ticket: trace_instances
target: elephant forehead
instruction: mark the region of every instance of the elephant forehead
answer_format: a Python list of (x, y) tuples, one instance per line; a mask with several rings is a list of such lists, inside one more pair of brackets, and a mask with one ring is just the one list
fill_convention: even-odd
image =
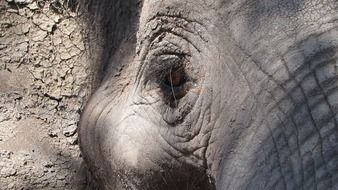
[[(305, 38), (311, 34), (315, 34), (337, 26), (338, 6), (338, 2), (335, 0), (325, 0), (321, 1), (315, 0), (298, 0), (294, 1), (286, 0), (257, 0), (253, 1), (243, 1), (241, 6), (237, 6), (229, 20), (230, 31), (233, 36), (234, 40), (238, 42), (242, 47), (249, 49), (257, 49), (260, 45), (265, 46), (268, 44), (273, 46), (289, 39), (292, 37), (293, 41), (301, 40), (299, 38)], [(262, 43), (262, 40), (265, 40), (269, 43)]]
[[(338, 2), (335, 0), (242, 0), (215, 0), (199, 1), (185, 0), (181, 1), (175, 0), (163, 0), (159, 1), (149, 0), (145, 0), (141, 13), (140, 28), (141, 33), (144, 33), (144, 27), (148, 27), (147, 24), (155, 17), (163, 15), (171, 15), (177, 18), (186, 18), (187, 21), (196, 21), (202, 23), (204, 27), (217, 28), (224, 31), (223, 35), (227, 34), (230, 32), (235, 41), (239, 42), (244, 47), (257, 49), (257, 45), (264, 44), (260, 40), (265, 39), (269, 40), (269, 44), (274, 41), (278, 43), (277, 41), (288, 39), (292, 36), (293, 38), (314, 33), (320, 28), (323, 30), (331, 25), (337, 24), (338, 10)], [(157, 25), (160, 23), (153, 23)]]
[(169, 0), (171, 1), (165, 0), (158, 1), (150, 0), (145, 0), (142, 8), (140, 22), (140, 29), (142, 32), (142, 28), (151, 20), (155, 17), (167, 15), (173, 18), (191, 18), (186, 21), (190, 21), (190, 19), (197, 20), (205, 20), (208, 18), (212, 18), (212, 12), (215, 12), (211, 6), (216, 0), (203, 0), (205, 1), (199, 0)]

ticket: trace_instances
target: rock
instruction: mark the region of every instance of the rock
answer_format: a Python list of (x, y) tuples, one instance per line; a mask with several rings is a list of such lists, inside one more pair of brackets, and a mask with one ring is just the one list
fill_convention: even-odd
[(54, 21), (49, 18), (45, 15), (43, 14), (39, 14), (41, 15), (37, 15), (33, 17), (33, 23), (35, 24), (41, 29), (45, 31), (50, 32), (53, 30), (53, 26), (55, 25)]
[(60, 53), (60, 56), (62, 60), (67, 60), (71, 58), (72, 57), (68, 50), (69, 49), (61, 49), (59, 53)]
[(43, 165), (44, 167), (49, 168), (53, 167), (55, 165), (53, 163), (49, 162), (44, 162)]
[(71, 145), (77, 145), (78, 143), (78, 137), (76, 136), (72, 136), (74, 137), (68, 138), (68, 143)]
[(63, 132), (64, 136), (69, 137), (73, 136), (76, 132), (77, 128), (77, 126), (75, 125), (71, 125), (69, 126), (63, 130)]
[(26, 55), (27, 55), (29, 45), (28, 42), (21, 42), (23, 43), (18, 43), (13, 46), (16, 47), (15, 50), (11, 56), (13, 60), (17, 60), (18, 61)]
[(33, 36), (32, 34), (32, 41), (43, 41), (47, 36), (48, 35), (46, 31), (40, 30), (32, 32)]
[(56, 131), (48, 131), (48, 135), (53, 138), (53, 137), (57, 137), (58, 136)]
[(27, 23), (25, 25), (24, 23), (21, 27), (22, 32), (23, 34), (27, 34), (29, 32), (31, 25)]
[(19, 4), (28, 4), (32, 3), (32, 0), (6, 0), (7, 2), (12, 3), (13, 2)]
[(39, 9), (39, 8), (36, 2), (32, 2), (34, 3), (28, 5), (27, 7), (31, 10), (35, 10)]
[(59, 172), (56, 176), (57, 179), (65, 179), (67, 175), (67, 173)]
[(7, 177), (14, 176), (15, 175), (17, 171), (13, 168), (9, 167), (6, 167), (1, 170), (1, 175), (6, 178)]

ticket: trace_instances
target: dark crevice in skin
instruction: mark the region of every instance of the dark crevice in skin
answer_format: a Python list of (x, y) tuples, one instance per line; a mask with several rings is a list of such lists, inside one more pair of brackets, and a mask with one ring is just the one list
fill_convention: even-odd
[[(304, 104), (307, 108), (308, 114), (312, 114), (312, 109), (316, 106), (310, 107), (307, 98), (311, 93), (306, 94), (304, 90), (300, 84), (302, 83), (296, 80), (292, 73), (288, 70), (289, 77), (295, 81), (297, 85), (294, 89), (298, 88), (302, 90), (303, 97), (305, 100), (300, 104), (295, 101), (290, 93), (283, 87), (284, 85), (279, 83), (271, 74), (267, 73), (264, 69), (259, 66), (261, 64), (254, 60), (252, 55), (248, 54), (244, 49), (237, 45), (240, 50), (252, 60), (259, 69), (261, 71), (272, 81), (277, 84), (277, 88), (279, 87), (293, 103), (294, 106), (299, 107)], [(331, 95), (327, 93), (328, 89), (321, 86), (325, 81), (320, 82), (316, 76), (315, 70), (318, 65), (316, 65), (314, 69), (310, 67), (310, 62), (303, 63), (309, 67), (310, 71), (309, 75), (314, 75), (316, 78), (317, 87), (324, 96), (323, 100), (318, 101), (318, 104), (323, 103), (323, 102), (330, 106), (330, 112), (331, 116), (326, 119), (328, 123), (332, 118), (335, 122), (336, 127), (337, 123), (335, 116), (335, 111), (330, 104), (328, 100), (328, 96)], [(276, 107), (281, 112), (287, 117), (291, 116), (290, 118), (296, 128), (298, 138), (299, 136), (296, 123), (292, 117), (293, 113), (297, 113), (297, 109), (293, 110), (292, 114), (287, 114), (278, 106), (283, 100), (278, 101), (274, 98), (276, 105), (272, 110)], [(322, 145), (323, 140), (320, 134), (319, 128), (315, 125), (315, 130), (319, 136), (319, 140), (322, 151), (323, 150)], [(304, 172), (303, 172), (301, 185), (302, 184), (303, 186), (305, 181), (304, 176)], [(316, 120), (311, 116), (311, 122), (316, 125)], [(332, 77), (326, 80), (328, 82), (336, 79)], [(330, 174), (331, 183), (330, 187), (333, 187), (332, 180), (332, 174)], [(302, 156), (300, 156), (299, 148), (296, 148), (298, 151), (299, 158), (302, 159)], [(331, 61), (326, 60), (326, 64), (333, 64), (329, 62)], [(288, 69), (287, 64), (283, 61), (285, 67)], [(327, 162), (325, 160), (324, 167), (327, 167)], [(324, 160), (325, 158), (321, 151), (321, 156)], [(300, 147), (299, 143), (297, 138), (297, 146)], [(259, 97), (256, 97), (256, 100), (259, 101)], [(330, 173), (328, 168), (325, 170)], [(300, 80), (305, 80), (306, 76), (302, 79)], [(247, 81), (250, 87), (250, 82), (247, 80)], [(246, 79), (244, 72), (243, 75)], [(271, 93), (269, 94), (273, 97)], [(303, 171), (305, 169), (300, 169)], [(316, 181), (316, 177), (314, 176), (314, 177)], [(282, 59), (283, 60), (282, 56), (280, 56)], [(311, 90), (315, 91), (316, 89)], [(304, 186), (301, 188), (304, 189)], [(253, 92), (255, 91), (250, 90)], [(303, 161), (300, 162), (304, 163)]]
[[(282, 134), (286, 143), (287, 148), (289, 149), (288, 156), (292, 155), (293, 154), (293, 150), (292, 150), (290, 145), (289, 144), (288, 139), (284, 131), (287, 131), (287, 127), (286, 123), (282, 120), (282, 118), (277, 115), (279, 114), (276, 114), (276, 116), (281, 124), (281, 125), (283, 128), (283, 132)], [(297, 128), (296, 129), (296, 136), (297, 134), (296, 147), (297, 145), (296, 149), (298, 149), (299, 145), (298, 138), (299, 132)], [(295, 179), (295, 177), (296, 177), (292, 171), (291, 170), (292, 178)], [(300, 158), (301, 158), (299, 150), (297, 153), (299, 157)], [(299, 188), (298, 186), (297, 188)]]
[[(237, 47), (241, 49), (241, 50), (246, 56), (252, 60), (252, 61), (259, 69), (261, 71), (267, 76), (268, 76), (269, 80), (274, 82), (287, 96), (290, 99), (294, 105), (296, 105), (296, 101), (293, 98), (283, 86), (271, 75), (267, 73), (264, 69), (260, 67), (256, 60), (254, 60), (252, 56), (246, 52), (243, 48), (237, 45)], [(296, 123), (293, 117), (291, 116), (290, 118), (293, 124), (296, 128), (297, 136), (297, 145), (296, 150), (298, 151), (298, 155), (301, 160), (302, 164), (303, 163), (302, 158), (300, 151), (299, 138), (299, 131)], [(250, 85), (251, 82), (246, 77), (244, 71), (241, 70), (242, 74), (246, 79), (246, 80), (249, 85), (247, 86), (251, 86)], [(305, 178), (304, 180), (304, 175), (302, 175), (302, 180), (301, 182), (302, 186), (302, 190), (304, 189), (304, 184)], [(278, 106), (279, 111), (283, 113), (286, 117), (289, 117), (289, 115), (287, 114)], [(255, 94), (254, 96), (257, 102), (259, 102), (259, 96), (258, 98)], [(304, 171), (303, 167), (301, 164), (302, 171)], [(278, 105), (278, 103), (275, 99), (276, 104)], [(251, 90), (249, 91), (253, 92), (255, 91)], [(269, 94), (273, 96), (270, 92)]]
[[(286, 81), (279, 85), (279, 86), (284, 88), (285, 90), (285, 87), (282, 87), (287, 85), (287, 83), (295, 82), (297, 84), (299, 83), (296, 81), (294, 76), (298, 76), (296, 75), (299, 74), (300, 75), (302, 71), (299, 70), (301, 70), (307, 69), (302, 66), (298, 68), (294, 73), (298, 73), (297, 74), (292, 74), (293, 77), (289, 77), (293, 79), (290, 79), (286, 80)], [(311, 69), (307, 74), (302, 77), (299, 81), (303, 81), (307, 78), (311, 76), (312, 76), (313, 72)], [(335, 76), (335, 77), (325, 80), (327, 81), (322, 82), (322, 86), (323, 85), (329, 82), (332, 82), (332, 80), (336, 80), (338, 76)], [(312, 70), (319, 69), (321, 68), (319, 67), (325, 67), (327, 63), (323, 63), (325, 64), (320, 64), (316, 65), (314, 69)], [(316, 94), (319, 88), (317, 90), (317, 88), (312, 90), (308, 93), (310, 97), (312, 94)], [(297, 91), (295, 90), (299, 89), (297, 85), (294, 85), (296, 86), (292, 88), (288, 91), (292, 92)], [(276, 105), (280, 104), (284, 99), (282, 99), (276, 102), (278, 103), (274, 104)], [(304, 102), (298, 102), (300, 103), (295, 102), (296, 108), (298, 104), (302, 104)], [(327, 60), (327, 62), (329, 62), (333, 61), (333, 59), (331, 60)], [(274, 106), (270, 109), (272, 110), (276, 107)], [(306, 64), (310, 64), (308, 63), (304, 63), (304, 65)], [(292, 96), (289, 92), (290, 96)], [(287, 93), (286, 90), (285, 93)], [(270, 74), (269, 76), (271, 76)], [(274, 90), (276, 90), (275, 88)]]
[[(303, 102), (306, 106), (307, 104), (308, 111), (312, 109), (310, 108), (308, 103), (304, 102)], [(320, 135), (320, 133), (317, 129), (317, 134)], [(322, 138), (320, 136), (320, 141), (323, 142)], [(302, 92), (305, 97), (305, 92), (304, 91)], [(301, 105), (297, 104), (299, 105), (295, 107), (301, 107)], [(315, 122), (313, 118), (312, 120), (312, 123)], [(320, 101), (317, 103), (321, 103), (324, 101)], [(290, 71), (289, 72), (289, 76), (291, 76)], [(299, 84), (301, 83), (297, 81), (297, 84)], [(306, 142), (306, 139), (303, 141)], [(324, 159), (323, 153), (322, 156)], [(297, 112), (297, 108), (295, 111)], [(326, 163), (325, 166), (327, 165)], [(321, 144), (320, 142), (319, 144)], [(328, 169), (327, 170), (328, 172)]]
[(149, 22), (156, 19), (161, 18), (172, 18), (185, 21), (188, 23), (196, 23), (204, 28), (207, 28), (205, 24), (204, 26), (204, 23), (200, 22), (197, 20), (188, 18), (188, 17), (183, 16), (183, 14), (175, 14), (177, 15), (173, 14), (159, 13), (154, 16), (149, 18), (148, 20)]
[[(312, 103), (312, 107), (311, 108), (308, 102), (305, 103), (310, 111), (311, 116), (313, 116), (312, 110), (316, 108), (319, 104), (323, 103), (327, 105), (330, 113), (322, 118), (318, 122), (323, 126), (327, 125), (329, 122), (333, 120), (334, 125), (337, 130), (337, 121), (335, 117), (337, 113), (338, 110), (334, 110), (328, 100), (328, 97), (330, 94), (327, 89), (330, 86), (327, 86), (324, 90), (323, 84), (325, 84), (327, 80), (333, 82), (331, 81), (337, 82), (337, 76), (334, 76), (329, 78), (322, 82), (319, 82), (318, 76), (317, 75), (316, 70), (318, 70), (318, 65), (322, 65), (321, 64), (315, 65), (313, 68), (310, 60), (305, 63), (310, 71), (309, 75), (314, 78), (316, 84), (315, 88), (309, 91), (306, 96), (310, 96), (308, 94), (314, 94), (313, 92), (319, 90), (319, 94), (324, 97)], [(331, 64), (334, 64), (329, 57), (329, 61), (325, 61), (322, 67), (324, 67)], [(316, 128), (318, 135), (319, 133), (320, 141), (323, 142), (323, 138), (320, 133), (319, 128)], [(317, 122), (314, 118), (313, 118), (312, 117), (312, 121), (316, 126)], [(296, 84), (300, 84), (303, 82), (299, 81), (295, 81), (298, 83)], [(286, 68), (287, 67), (285, 61), (283, 61), (283, 62)], [(325, 158), (322, 152), (322, 156), (325, 162)], [(321, 50), (320, 52), (327, 51), (326, 48), (325, 50)], [(321, 56), (317, 54), (313, 57), (319, 56)], [(306, 77), (305, 77), (301, 80), (305, 80)], [(297, 109), (293, 110), (297, 112)], [(324, 165), (327, 167), (327, 163)], [(337, 59), (336, 57), (333, 59)], [(305, 96), (305, 92), (301, 92), (304, 93)], [(331, 176), (334, 174), (330, 174)], [(288, 72), (290, 73), (289, 69)], [(331, 86), (334, 85), (333, 83)], [(322, 145), (321, 147), (323, 150)], [(329, 172), (328, 167), (327, 169)], [(328, 50), (331, 51), (331, 49)]]
[(286, 190), (287, 188), (287, 184), (284, 172), (283, 171), (282, 163), (281, 162), (281, 158), (278, 147), (277, 147), (278, 145), (276, 140), (273, 134), (273, 132), (270, 126), (270, 123), (266, 120), (264, 120), (266, 124), (262, 124), (264, 125), (269, 129), (271, 137), (273, 144), (273, 146), (275, 150), (278, 162), (279, 170), (281, 175), (281, 179), (283, 184), (284, 189)]
[[(334, 124), (338, 131), (338, 123), (337, 118), (335, 118), (336, 113), (333, 108), (328, 99), (328, 94), (324, 91), (326, 91), (322, 84), (325, 84), (325, 81), (321, 83), (322, 82), (319, 82), (318, 76), (316, 72), (317, 71), (313, 71), (313, 74), (316, 81), (317, 85), (322, 93), (323, 93), (324, 98), (326, 103), (329, 108), (331, 115), (331, 116), (334, 120), (335, 121)], [(332, 77), (326, 80), (329, 82), (334, 81), (338, 81), (337, 78), (332, 78)], [(328, 64), (330, 64), (329, 62)], [(332, 62), (331, 64), (333, 64)], [(310, 65), (309, 66), (310, 68)]]
[[(292, 150), (289, 144), (288, 139), (285, 133), (283, 132), (281, 132), (281, 134), (284, 138), (286, 145), (285, 145), (279, 149), (282, 149), (286, 146), (287, 147), (289, 151), (288, 152), (288, 156), (291, 156), (293, 154), (292, 151)], [(288, 127), (282, 120), (278, 115), (277, 117), (280, 122), (281, 122), (281, 126), (279, 127), (283, 127), (283, 130), (287, 130), (287, 126)], [(284, 171), (287, 173), (283, 174), (283, 170), (285, 166), (284, 165), (282, 168), (280, 164), (281, 169), (281, 173), (285, 181), (284, 182), (286, 181), (286, 177), (290, 170), (288, 171)], [(290, 182), (288, 182), (286, 186), (286, 184), (283, 185), (286, 187), (289, 185), (294, 185)], [(270, 130), (269, 128), (272, 137), (273, 136), (273, 132), (271, 128), (269, 126)], [(296, 149), (298, 149), (298, 147), (300, 147), (297, 139), (297, 145)], [(300, 153), (299, 154), (299, 158), (301, 158)], [(295, 176), (293, 175), (295, 174), (291, 173), (292, 176)], [(276, 186), (278, 182), (279, 181), (276, 181)], [(277, 147), (277, 152), (279, 151)], [(275, 139), (274, 142), (277, 142)], [(298, 133), (297, 131), (297, 135), (299, 135)], [(290, 168), (286, 168), (284, 169), (288, 169)], [(290, 167), (288, 166), (286, 166), (286, 167)], [(286, 156), (285, 154), (284, 156)], [(283, 161), (285, 161), (284, 159)], [(280, 162), (282, 162), (281, 160)], [(280, 161), (280, 158), (279, 159)]]
[(207, 38), (198, 32), (198, 34), (195, 27), (193, 28), (194, 30), (189, 29), (189, 26), (185, 26), (187, 25), (185, 23), (181, 25), (181, 21), (185, 22), (189, 24), (198, 24), (201, 29), (202, 27), (205, 31), (207, 27), (201, 23), (196, 20), (191, 20), (181, 15), (180, 16), (167, 14), (160, 14), (148, 19), (149, 24), (150, 26), (152, 22), (159, 23), (157, 22), (164, 23), (163, 25), (167, 25), (171, 24), (175, 26), (175, 28), (178, 28), (183, 30), (189, 33), (194, 35), (199, 36), (200, 39), (206, 43), (207, 42), (208, 42)]
[[(323, 142), (323, 137), (321, 136), (320, 129), (317, 123), (313, 117), (313, 115), (311, 107), (310, 108), (308, 97), (306, 93), (305, 92), (304, 88), (300, 85), (301, 83), (300, 81), (296, 81), (300, 88), (302, 93), (305, 100), (305, 104), (306, 106), (312, 122), (318, 135), (319, 135), (319, 143), (321, 151), (320, 151), (322, 159), (324, 160), (326, 169), (328, 173), (331, 180), (331, 188), (332, 186), (332, 175), (330, 171), (327, 166), (328, 166), (328, 162), (325, 157), (323, 153), (323, 146), (321, 142)], [(312, 71), (312, 77), (313, 75), (317, 83), (316, 85), (320, 88), (321, 95), (322, 94), (325, 98), (325, 93), (318, 83), (318, 77), (316, 80), (316, 75), (314, 71)], [(285, 62), (286, 61), (282, 59), (282, 61), (288, 72), (291, 77), (292, 75)], [(324, 97), (325, 101), (321, 101), (322, 104), (324, 102), (327, 103), (330, 108), (330, 105), (326, 97), (325, 99)], [(310, 63), (306, 64), (306, 63), (304, 64), (308, 65), (308, 69), (312, 70), (311, 69), (311, 67)], [(335, 116), (336, 115), (332, 113), (332, 109), (330, 109), (332, 115), (334, 120)], [(335, 126), (337, 126), (337, 122), (335, 121)], [(295, 78), (294, 76), (293, 78)]]
[[(305, 101), (306, 102), (304, 102), (307, 109), (309, 115), (311, 119), (311, 121), (314, 126), (316, 131), (319, 136), (319, 141), (322, 142), (323, 142), (323, 140), (321, 136), (320, 131), (315, 121), (311, 112), (311, 107), (310, 109), (309, 101), (304, 89), (301, 85), (301, 82), (297, 81), (292, 75), (284, 59), (282, 59), (282, 63), (283, 63), (285, 68), (286, 68), (289, 75), (290, 76), (294, 79), (297, 84), (298, 88), (300, 89), (302, 94)], [(323, 150), (322, 143), (319, 143), (321, 147), (321, 157), (325, 160), (325, 158), (324, 158), (322, 150)], [(326, 163), (324, 164), (327, 165), (327, 162), (325, 161)], [(330, 178), (332, 178), (331, 176)]]
[[(285, 173), (283, 171), (284, 167), (282, 167), (282, 161), (280, 155), (279, 157), (280, 152), (279, 154), (278, 144), (279, 144), (274, 136), (273, 129), (271, 129), (270, 125), (273, 126), (268, 120), (264, 120), (265, 125), (266, 125), (269, 130), (271, 134), (271, 136), (277, 156), (278, 161), (279, 160), (278, 164), (280, 172), (282, 176), (283, 187), (284, 186), (286, 190), (289, 184), (290, 185), (292, 184), (290, 183), (291, 182), (287, 183), (285, 182), (287, 181), (285, 176), (290, 172), (290, 170)], [(286, 145), (285, 145), (288, 149), (288, 156), (292, 155), (291, 150), (291, 148), (289, 144), (288, 139), (285, 133), (283, 132), (287, 130), (287, 126), (281, 118), (276, 114), (275, 116), (276, 116), (281, 123), (281, 126), (283, 129), (281, 134), (284, 138)], [(277, 180), (274, 185), (271, 187), (274, 187), (279, 184)], [(298, 130), (296, 129), (297, 137), (298, 135)], [(297, 142), (297, 147), (300, 147), (298, 144), (298, 139)], [(279, 109), (278, 111), (282, 112), (280, 108)], [(269, 94), (273, 97), (273, 96), (270, 92)], [(275, 98), (273, 98), (273, 101), (275, 101)], [(248, 186), (246, 189), (250, 189)], [(283, 113), (285, 117), (285, 115), (287, 114)], [(270, 159), (270, 157), (266, 158), (269, 159)], [(300, 154), (299, 152), (299, 156), (300, 158)], [(292, 173), (291, 173), (292, 175), (294, 174)], [(282, 149), (281, 147), (280, 149)], [(297, 149), (299, 148), (295, 148)]]

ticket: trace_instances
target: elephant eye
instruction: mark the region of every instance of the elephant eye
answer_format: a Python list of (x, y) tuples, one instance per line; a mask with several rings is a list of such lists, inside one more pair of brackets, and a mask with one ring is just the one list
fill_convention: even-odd
[(143, 92), (146, 97), (151, 97), (156, 99), (159, 107), (160, 113), (162, 116), (163, 120), (169, 124), (174, 126), (183, 121), (185, 117), (191, 110), (194, 106), (200, 92), (198, 84), (201, 76), (193, 63), (192, 63), (190, 54), (187, 53), (167, 52), (160, 51), (159, 53), (155, 51), (150, 54), (145, 68), (144, 69), (144, 79), (143, 77), (144, 85)]
[(168, 86), (175, 88), (180, 86), (183, 85), (184, 85), (186, 78), (184, 70), (181, 66), (180, 68), (170, 68), (170, 70), (168, 74), (166, 75), (164, 83)]
[(178, 101), (186, 95), (190, 87), (189, 83), (190, 85), (189, 79), (185, 70), (184, 66), (181, 66), (177, 67), (170, 67), (162, 79), (160, 85), (162, 92), (167, 103), (169, 105), (172, 107), (176, 107), (178, 103)]
[[(165, 104), (173, 108), (177, 107), (179, 104), (179, 100), (183, 98), (188, 92), (193, 83), (191, 76), (191, 65), (187, 58), (187, 55), (176, 53), (169, 53), (165, 54), (156, 55), (150, 59), (149, 64), (146, 70), (147, 71), (145, 80), (146, 84), (154, 84), (153, 87), (157, 87), (158, 91)], [(150, 81), (153, 83), (147, 83)]]

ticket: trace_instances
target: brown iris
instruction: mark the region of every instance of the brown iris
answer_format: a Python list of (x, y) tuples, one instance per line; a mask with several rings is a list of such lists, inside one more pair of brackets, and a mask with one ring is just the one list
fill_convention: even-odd
[(186, 93), (187, 89), (187, 84), (186, 86), (187, 80), (186, 75), (184, 67), (177, 67), (179, 68), (172, 67), (167, 74), (164, 79), (164, 83), (165, 85), (163, 89), (165, 93), (169, 99), (171, 107), (172, 106), (177, 106), (178, 102), (178, 100), (182, 98)]
[(178, 68), (175, 69), (171, 68), (169, 73), (166, 77), (166, 83), (171, 86), (174, 87), (178, 87), (182, 85), (183, 83), (184, 85), (185, 79), (185, 74), (182, 67)]

